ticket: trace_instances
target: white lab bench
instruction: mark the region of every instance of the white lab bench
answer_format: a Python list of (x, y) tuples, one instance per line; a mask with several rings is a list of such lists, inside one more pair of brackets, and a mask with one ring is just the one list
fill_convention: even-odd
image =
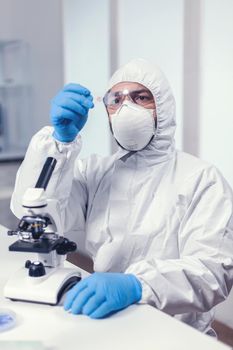
[(195, 350), (199, 349), (208, 350), (226, 350), (231, 348), (209, 337), (165, 314), (147, 305), (134, 305), (105, 319), (98, 320), (94, 320), (82, 315), (73, 315), (64, 311), (61, 306), (51, 306), (22, 302), (15, 302), (3, 298), (3, 287), (10, 273), (14, 272), (23, 265), (25, 261), (34, 255), (30, 253), (27, 256), (23, 253), (13, 252), (8, 252), (8, 246), (17, 239), (14, 237), (8, 237), (6, 233), (7, 229), (0, 225), (0, 307), (13, 310), (17, 316), (17, 324), (13, 329), (0, 333), (0, 349), (2, 340), (19, 341), (41, 341), (46, 349), (58, 350), (89, 349), (103, 350), (107, 349), (116, 350), (132, 349), (137, 350), (141, 349), (152, 350)]

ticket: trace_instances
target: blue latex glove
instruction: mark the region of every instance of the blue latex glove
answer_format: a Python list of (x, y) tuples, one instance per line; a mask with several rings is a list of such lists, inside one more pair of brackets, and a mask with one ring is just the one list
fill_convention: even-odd
[(68, 84), (54, 97), (51, 103), (51, 121), (54, 128), (54, 132), (53, 136), (58, 140), (62, 142), (69, 142), (73, 141), (79, 132), (84, 126), (87, 120), (88, 114), (89, 109), (94, 107), (93, 98), (89, 90), (82, 86), (77, 84)]
[(89, 316), (92, 318), (101, 318), (106, 316), (115, 311), (125, 308), (131, 304), (138, 302), (141, 299), (142, 289), (140, 281), (132, 274), (116, 273), (95, 273), (90, 276), (82, 280), (73, 287), (67, 294), (64, 304), (64, 309), (69, 310), (74, 314), (84, 314)]

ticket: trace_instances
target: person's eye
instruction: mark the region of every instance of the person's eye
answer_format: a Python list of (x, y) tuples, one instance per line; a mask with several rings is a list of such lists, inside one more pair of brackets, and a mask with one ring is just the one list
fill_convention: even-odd
[(146, 95), (139, 95), (136, 97), (136, 101), (141, 102), (147, 102), (151, 100), (150, 96)]
[(108, 105), (115, 105), (119, 104), (120, 100), (120, 98), (118, 97), (113, 97), (115, 98), (111, 98), (108, 103)]
[(114, 99), (112, 104), (116, 104), (120, 103), (120, 98), (116, 98)]

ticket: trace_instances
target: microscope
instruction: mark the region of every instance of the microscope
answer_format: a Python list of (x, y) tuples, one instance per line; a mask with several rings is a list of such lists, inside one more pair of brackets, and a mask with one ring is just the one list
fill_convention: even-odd
[(18, 240), (9, 246), (9, 251), (27, 253), (36, 253), (38, 259), (34, 261), (26, 260), (24, 266), (13, 274), (7, 282), (4, 289), (4, 296), (12, 300), (24, 301), (54, 305), (58, 305), (63, 295), (79, 281), (81, 280), (81, 274), (78, 268), (73, 268), (63, 267), (67, 252), (72, 252), (76, 250), (76, 243), (65, 238), (63, 233), (60, 215), (59, 204), (56, 199), (48, 199), (46, 196), (46, 189), (56, 164), (56, 158), (48, 157), (39, 176), (38, 180), (34, 188), (28, 188), (25, 193), (22, 200), (22, 206), (25, 214), (19, 222), (17, 229), (14, 231), (8, 231), (8, 236), (17, 235)]

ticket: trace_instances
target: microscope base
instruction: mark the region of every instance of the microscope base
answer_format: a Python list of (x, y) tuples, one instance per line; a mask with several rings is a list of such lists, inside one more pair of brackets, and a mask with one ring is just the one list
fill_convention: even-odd
[(53, 305), (57, 305), (60, 301), (63, 295), (79, 281), (81, 280), (81, 274), (79, 270), (74, 268), (56, 267), (58, 268), (46, 268), (46, 275), (39, 277), (30, 277), (28, 274), (28, 269), (22, 268), (15, 273), (8, 281), (5, 286), (4, 291), (4, 296), (12, 300), (23, 301)]

